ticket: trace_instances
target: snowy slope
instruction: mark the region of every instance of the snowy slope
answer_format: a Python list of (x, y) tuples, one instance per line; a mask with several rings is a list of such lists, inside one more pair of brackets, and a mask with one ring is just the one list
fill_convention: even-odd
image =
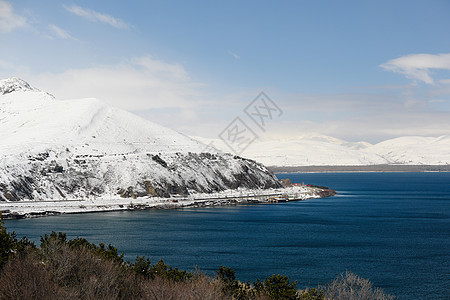
[(106, 154), (149, 151), (150, 152), (177, 152), (182, 151), (201, 152), (205, 145), (172, 130), (140, 118), (128, 112), (109, 106), (95, 99), (84, 99), (61, 101), (56, 100), (50, 95), (33, 88), (26, 90), (27, 83), (18, 79), (0, 80), (0, 86), (16, 86), (17, 90), (0, 96), (0, 138), (2, 142), (0, 148), (0, 154), (12, 154), (26, 151), (36, 153), (48, 148), (74, 146), (76, 153), (89, 153), (96, 152)]
[[(351, 143), (331, 137), (320, 135), (305, 135), (296, 139), (284, 140), (254, 141), (241, 155), (260, 162), (269, 166), (311, 166), (315, 165), (319, 166), (330, 165), (360, 165), (385, 164), (389, 162), (378, 154), (363, 151), (372, 145), (363, 142), (357, 143)], [(225, 151), (228, 147), (219, 139), (215, 139), (211, 141), (215, 147), (221, 150)], [(210, 142), (209, 139), (195, 138), (205, 143)]]
[[(429, 165), (441, 165), (450, 164), (450, 136), (443, 136), (438, 138), (420, 137), (405, 137), (383, 141), (375, 145), (365, 142), (349, 142), (328, 136), (311, 134), (301, 136), (297, 139), (283, 140), (255, 141), (240, 155), (260, 162), (269, 166), (356, 166), (390, 164)], [(221, 139), (209, 139), (194, 137), (205, 143), (212, 142), (215, 147), (223, 151), (230, 151)]]
[(411, 136), (409, 137), (403, 137), (387, 140), (377, 144), (371, 147), (367, 148), (367, 152), (376, 153), (382, 156), (388, 160), (399, 164), (420, 165), (443, 165), (450, 164), (450, 136), (432, 137), (427, 137)]
[(122, 110), (111, 107), (95, 99), (85, 99), (61, 101), (46, 93), (32, 87), (20, 79), (12, 78), (0, 81), (0, 201), (69, 199), (129, 197), (184, 195), (194, 192), (211, 192), (242, 187), (249, 188), (262, 188), (279, 187), (278, 181), (264, 166), (258, 163), (228, 154), (220, 153), (210, 154), (202, 152), (207, 146), (179, 133), (148, 121)]

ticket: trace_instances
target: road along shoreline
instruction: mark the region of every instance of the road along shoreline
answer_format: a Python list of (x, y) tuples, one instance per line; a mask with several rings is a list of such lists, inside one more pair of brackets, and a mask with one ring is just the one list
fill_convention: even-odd
[(0, 210), (3, 219), (18, 219), (57, 215), (63, 214), (86, 213), (110, 211), (138, 210), (149, 209), (170, 209), (186, 207), (220, 206), (225, 205), (267, 203), (272, 203), (304, 200), (314, 198), (322, 198), (336, 195), (336, 190), (306, 186), (293, 186), (284, 188), (257, 190), (244, 189), (230, 190), (208, 194), (195, 193), (188, 196), (174, 196), (169, 198), (151, 197), (127, 198), (117, 198), (117, 195), (110, 195), (110, 197), (84, 199), (76, 199), (36, 201), (27, 200), (21, 201), (8, 201), (0, 202)]

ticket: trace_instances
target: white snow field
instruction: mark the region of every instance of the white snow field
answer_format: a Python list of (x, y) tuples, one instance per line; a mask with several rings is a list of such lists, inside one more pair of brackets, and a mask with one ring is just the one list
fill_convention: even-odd
[[(386, 164), (395, 165), (450, 165), (450, 136), (432, 137), (426, 137), (410, 136), (387, 140), (374, 145), (366, 142), (349, 142), (332, 137), (321, 135), (305, 134), (296, 139), (284, 140), (255, 141), (240, 155), (260, 162), (267, 166), (355, 166), (382, 165)], [(205, 143), (210, 143), (218, 149), (225, 151), (230, 151), (225, 143), (219, 139), (195, 138)]]
[[(149, 152), (201, 152), (206, 146), (190, 138), (172, 130), (148, 121), (128, 112), (107, 105), (96, 99), (57, 100), (51, 95), (31, 87), (25, 82), (19, 79), (0, 80), (0, 155), (13, 155), (26, 152), (28, 154), (39, 153), (48, 149), (60, 150), (69, 146), (75, 154), (115, 154)], [(14, 91), (2, 94), (2, 87), (9, 86)]]

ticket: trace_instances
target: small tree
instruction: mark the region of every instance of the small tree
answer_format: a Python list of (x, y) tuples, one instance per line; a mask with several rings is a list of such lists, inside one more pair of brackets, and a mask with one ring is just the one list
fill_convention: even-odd
[(238, 288), (238, 282), (235, 275), (235, 270), (231, 269), (230, 267), (220, 266), (218, 270), (216, 271), (218, 279), (223, 283), (223, 292), (226, 294), (233, 295), (236, 291)]
[(178, 268), (173, 268), (165, 263), (161, 258), (157, 263), (153, 265), (147, 264), (147, 262), (150, 263), (150, 262), (147, 258), (147, 261), (139, 259), (138, 265), (139, 264), (143, 266), (148, 270), (146, 270), (147, 274), (143, 274), (152, 279), (159, 277), (165, 278), (173, 282), (182, 282), (193, 277), (192, 272), (188, 272), (183, 270), (179, 270)]
[(277, 275), (273, 274), (272, 276), (267, 278), (262, 282), (258, 281), (254, 284), (256, 289), (259, 291), (263, 290), (262, 291), (269, 296), (270, 299), (282, 300), (286, 300), (297, 299), (297, 294), (296, 289), (297, 281), (290, 282), (289, 277), (282, 275)]
[(249, 282), (245, 283), (239, 282), (236, 278), (235, 274), (235, 270), (228, 267), (220, 266), (216, 273), (218, 278), (222, 285), (222, 291), (225, 295), (229, 297), (231, 296), (233, 300), (238, 300), (257, 299), (255, 291)]
[(8, 233), (3, 225), (3, 223), (0, 219), (0, 269), (4, 266), (10, 257), (13, 253), (16, 240), (15, 236)]
[(22, 255), (26, 254), (28, 250), (36, 248), (35, 244), (29, 240), (25, 237), (19, 240), (18, 241), (15, 232), (9, 233), (3, 225), (4, 224), (1, 220), (1, 213), (0, 216), (0, 270), (5, 265), (9, 258), (15, 254), (22, 256)]
[(144, 276), (148, 278), (149, 276), (150, 278), (151, 270), (151, 263), (150, 259), (145, 257), (146, 256), (137, 256), (134, 263), (132, 264), (131, 265), (131, 269), (136, 273)]

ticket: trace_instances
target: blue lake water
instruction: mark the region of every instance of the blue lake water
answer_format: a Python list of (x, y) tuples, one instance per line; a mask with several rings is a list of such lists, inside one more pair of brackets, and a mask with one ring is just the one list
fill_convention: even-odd
[(167, 210), (157, 210), (69, 215), (23, 220), (9, 220), (4, 223), (8, 229), (38, 242), (40, 235), (54, 231), (66, 232), (70, 238), (82, 236), (95, 243), (103, 242), (113, 244), (131, 260), (138, 256), (149, 256), (154, 263), (162, 257), (168, 264), (191, 271), (195, 266), (211, 274), (220, 264), (235, 268), (238, 279), (247, 280), (263, 279), (273, 273), (286, 275), (299, 281), (298, 287), (315, 286), (332, 281), (337, 275), (348, 270), (371, 280), (374, 284), (403, 299), (450, 299), (450, 173), (318, 173), (313, 174), (278, 174), (278, 178), (289, 178), (294, 182), (302, 182), (328, 186), (337, 190), (339, 195), (334, 197), (287, 203)]

